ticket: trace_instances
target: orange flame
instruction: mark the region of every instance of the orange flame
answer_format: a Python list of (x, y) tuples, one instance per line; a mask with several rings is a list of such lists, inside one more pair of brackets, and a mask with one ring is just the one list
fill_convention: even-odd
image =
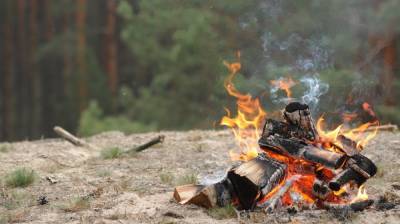
[(281, 78), (276, 80), (272, 80), (270, 81), (271, 85), (276, 87), (277, 88), (282, 90), (286, 92), (287, 98), (292, 98), (292, 93), (290, 89), (297, 84), (293, 81), (291, 77), (286, 77), (288, 78)]
[(230, 127), (241, 150), (239, 154), (232, 151), (230, 153), (232, 160), (248, 160), (254, 158), (258, 155), (258, 139), (260, 138), (262, 123), (266, 117), (266, 113), (262, 108), (258, 98), (254, 98), (249, 94), (243, 94), (237, 90), (233, 83), (233, 79), (240, 70), (241, 66), (240, 62), (235, 62), (233, 63), (223, 62), (230, 72), (229, 76), (225, 79), (224, 85), (229, 95), (234, 96), (237, 100), (237, 116), (232, 118), (230, 110), (226, 109), (227, 115), (223, 117), (220, 123), (222, 125)]
[(356, 197), (352, 199), (351, 203), (362, 201), (368, 200), (368, 198), (369, 198), (365, 188), (363, 184), (362, 186), (359, 187), (358, 192)]

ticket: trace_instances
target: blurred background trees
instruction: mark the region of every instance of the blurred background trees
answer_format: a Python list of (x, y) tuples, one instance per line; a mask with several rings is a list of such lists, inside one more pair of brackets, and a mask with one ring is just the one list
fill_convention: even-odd
[[(52, 126), (59, 125), (83, 135), (89, 135), (108, 130), (120, 130), (128, 133), (157, 130), (179, 130), (216, 127), (220, 117), (225, 113), (223, 107), (232, 107), (235, 102), (226, 95), (223, 86), (223, 81), (227, 73), (222, 62), (235, 60), (236, 51), (240, 51), (243, 69), (236, 80), (239, 89), (260, 97), (268, 112), (278, 108), (282, 103), (276, 102), (269, 92), (271, 79), (291, 76), (295, 81), (305, 77), (315, 77), (330, 85), (328, 92), (321, 97), (316, 114), (324, 111), (333, 117), (359, 110), (364, 102), (374, 105), (382, 122), (400, 123), (399, 87), (400, 19), (400, 4), (397, 0), (349, 1), (341, 0), (326, 2), (314, 0), (266, 0), (244, 1), (237, 0), (215, 1), (193, 0), (59, 0), (5, 0), (0, 2), (0, 18), (1, 24), (0, 41), (0, 140), (36, 139), (42, 137), (52, 137)], [(299, 84), (293, 90), (295, 96), (300, 96), (305, 89)]]

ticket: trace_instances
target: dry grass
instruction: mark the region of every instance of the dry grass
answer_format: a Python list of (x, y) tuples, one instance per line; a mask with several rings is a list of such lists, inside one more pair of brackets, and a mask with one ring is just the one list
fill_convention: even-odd
[(0, 144), (0, 153), (5, 153), (11, 151), (13, 149), (11, 144), (7, 143), (4, 143)]
[(90, 208), (90, 201), (88, 197), (78, 197), (72, 199), (61, 207), (62, 210), (66, 212), (76, 212), (88, 209)]
[(207, 214), (215, 219), (219, 220), (235, 218), (236, 217), (236, 213), (234, 207), (230, 204), (224, 207), (212, 208), (208, 210), (207, 209)]

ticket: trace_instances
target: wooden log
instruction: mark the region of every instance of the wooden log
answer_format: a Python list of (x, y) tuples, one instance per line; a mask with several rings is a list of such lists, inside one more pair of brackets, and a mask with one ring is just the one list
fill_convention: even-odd
[(328, 210), (336, 211), (352, 211), (357, 212), (362, 211), (366, 209), (371, 206), (374, 202), (374, 200), (368, 199), (366, 200), (360, 201), (348, 204), (336, 204), (325, 202), (322, 203), (324, 208)]
[(124, 153), (128, 153), (127, 154), (140, 152), (149, 148), (154, 145), (164, 142), (165, 138), (165, 136), (164, 135), (160, 135), (156, 137), (143, 144), (140, 145), (132, 148), (124, 152)]
[(98, 147), (87, 142), (75, 136), (61, 127), (57, 126), (55, 126), (53, 130), (61, 137), (71, 143), (76, 146), (83, 147), (90, 149), (95, 149), (93, 150), (99, 149)]

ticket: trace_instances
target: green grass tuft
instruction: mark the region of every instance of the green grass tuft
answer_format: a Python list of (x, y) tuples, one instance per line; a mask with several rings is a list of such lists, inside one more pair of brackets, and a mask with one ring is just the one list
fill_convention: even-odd
[(174, 178), (173, 174), (169, 173), (161, 173), (160, 175), (160, 179), (163, 184), (166, 184), (171, 185), (174, 179)]
[(113, 148), (108, 148), (104, 149), (101, 151), (101, 155), (103, 159), (115, 159), (121, 157), (121, 156), (123, 153), (123, 152), (120, 148), (116, 147), (111, 147)]
[(5, 153), (11, 150), (12, 150), (12, 148), (11, 144), (7, 143), (3, 143), (1, 144), (0, 145), (0, 153)]
[(5, 182), (7, 186), (15, 188), (16, 187), (26, 187), (32, 184), (35, 180), (35, 176), (36, 178), (35, 171), (24, 168), (18, 168), (6, 176), (6, 182)]
[(234, 207), (230, 204), (224, 207), (220, 207), (212, 208), (207, 210), (207, 214), (213, 218), (219, 220), (227, 219), (231, 219), (236, 217), (236, 213)]

